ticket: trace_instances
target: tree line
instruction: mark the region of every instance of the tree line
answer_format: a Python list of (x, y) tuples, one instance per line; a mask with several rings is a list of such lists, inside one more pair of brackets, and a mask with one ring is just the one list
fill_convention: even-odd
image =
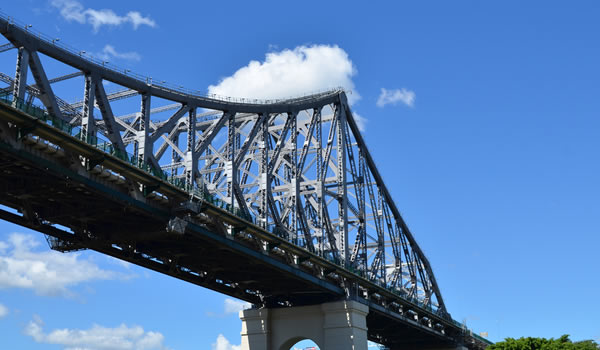
[(569, 339), (569, 335), (564, 335), (557, 339), (552, 338), (548, 339), (544, 338), (524, 337), (518, 338), (520, 339), (507, 338), (503, 341), (494, 344), (487, 347), (486, 350), (600, 350), (600, 345), (593, 340), (578, 341), (574, 342)]

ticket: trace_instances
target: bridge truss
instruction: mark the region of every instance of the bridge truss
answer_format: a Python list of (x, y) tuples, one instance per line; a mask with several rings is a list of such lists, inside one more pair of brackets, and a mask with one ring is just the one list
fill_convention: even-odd
[[(51, 213), (40, 204), (32, 205), (8, 192), (2, 203), (23, 213), (22, 218), (3, 211), (2, 218), (42, 231), (50, 236), (53, 248), (64, 251), (91, 248), (262, 305), (297, 305), (314, 302), (315, 297), (292, 297), (290, 292), (263, 290), (260, 285), (201, 269), (185, 263), (185, 254), (149, 253), (157, 247), (144, 251), (143, 240), (152, 238), (171, 239), (176, 235), (186, 235), (195, 230), (243, 241), (243, 247), (311, 272), (321, 287), (326, 282), (330, 297), (342, 290), (346, 296), (368, 300), (395, 312), (415, 319), (441, 335), (451, 335), (452, 323), (430, 265), (401, 216), (364, 142), (342, 88), (286, 100), (249, 100), (207, 96), (140, 77), (69, 49), (4, 17), (0, 17), (0, 32), (10, 42), (0, 46), (0, 51), (14, 51), (16, 64), (14, 74), (0, 74), (4, 86), (0, 93), (16, 109), (38, 104), (43, 107), (46, 120), (92, 148), (86, 151), (53, 136), (28, 135), (37, 127), (26, 129), (21, 119), (11, 119), (8, 125), (17, 125), (24, 142), (43, 144), (65, 154), (67, 167), (79, 174), (111, 180), (115, 191), (164, 214), (165, 219), (147, 230), (149, 237), (132, 233), (141, 223), (138, 212), (111, 218), (90, 215), (80, 219), (61, 213)], [(82, 99), (71, 103), (58, 96), (56, 85), (66, 81), (80, 88)], [(181, 274), (185, 272), (209, 275), (222, 285), (202, 283)], [(65, 67), (66, 73), (50, 79), (46, 72), (57, 63)], [(106, 219), (123, 221), (123, 227), (107, 229)], [(153, 256), (153, 261), (144, 263), (134, 257)], [(108, 85), (119, 87), (112, 92), (105, 91)], [(372, 335), (373, 340), (384, 341), (384, 336)], [(63, 232), (56, 225), (68, 228), (72, 234)], [(102, 211), (102, 207), (90, 207), (90, 211)]]

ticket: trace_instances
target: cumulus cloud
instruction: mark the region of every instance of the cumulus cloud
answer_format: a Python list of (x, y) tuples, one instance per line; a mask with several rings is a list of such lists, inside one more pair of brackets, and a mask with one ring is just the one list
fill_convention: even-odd
[(7, 307), (2, 304), (0, 304), (0, 318), (2, 318), (8, 315), (9, 311)]
[(232, 345), (229, 341), (229, 340), (225, 338), (222, 334), (219, 334), (215, 343), (212, 344), (212, 350), (241, 350), (241, 345)]
[(0, 254), (4, 254), (7, 250), (9, 247), (9, 246), (6, 242), (0, 241)]
[[(252, 60), (248, 65), (239, 69), (229, 77), (224, 78), (216, 85), (209, 85), (209, 93), (224, 96), (264, 99), (272, 99), (285, 98), (303, 95), (331, 88), (342, 87), (348, 90), (354, 89), (352, 78), (357, 72), (347, 53), (338, 46), (322, 45), (315, 45), (311, 46), (299, 46), (291, 50), (287, 49), (277, 52), (268, 52), (263, 62)], [(350, 103), (357, 101), (361, 95), (354, 91), (348, 97)]]
[(381, 88), (381, 92), (376, 104), (379, 107), (383, 107), (388, 104), (396, 105), (399, 102), (413, 108), (416, 97), (415, 93), (413, 91), (405, 89), (406, 88), (388, 90), (384, 88)]
[(96, 55), (101, 59), (108, 61), (112, 59), (120, 59), (132, 61), (141, 61), (141, 55), (136, 52), (119, 52), (111, 45), (106, 44), (101, 52)]
[(229, 299), (231, 298), (226, 298), (224, 302), (224, 310), (226, 314), (233, 313), (239, 313), (239, 311), (250, 308), (251, 304), (250, 303), (239, 300)]
[(32, 338), (38, 343), (51, 344), (63, 346), (65, 350), (164, 350), (168, 349), (163, 345), (164, 337), (160, 332), (145, 331), (141, 326), (128, 326), (124, 324), (114, 328), (105, 327), (98, 325), (94, 325), (89, 329), (85, 330), (75, 329), (57, 329), (48, 333), (44, 333), (42, 320), (36, 316), (33, 320), (28, 323), (23, 332)]
[(133, 265), (133, 264), (130, 263), (126, 261), (110, 256), (105, 256), (105, 257), (107, 261), (108, 262), (112, 264), (117, 265), (128, 270), (130, 270)]
[(44, 251), (34, 250), (41, 243), (32, 236), (18, 233), (9, 234), (7, 241), (0, 241), (0, 288), (20, 288), (34, 290), (37, 294), (48, 295), (72, 295), (68, 288), (84, 282), (120, 278), (125, 278), (122, 274), (102, 269), (89, 260), (82, 259), (80, 253), (73, 253), (65, 254), (53, 251)]
[(368, 121), (368, 120), (357, 113), (356, 112), (352, 112), (352, 116), (353, 116), (355, 123), (356, 121), (357, 126), (360, 131), (365, 131), (366, 129), (366, 125)]
[(68, 21), (74, 21), (83, 24), (87, 23), (93, 26), (95, 32), (97, 32), (101, 26), (118, 26), (129, 22), (135, 30), (142, 25), (146, 25), (150, 27), (156, 27), (156, 22), (149, 17), (144, 17), (137, 11), (131, 11), (123, 16), (117, 15), (113, 10), (107, 9), (102, 9), (98, 10), (84, 7), (78, 0), (52, 0), (51, 5), (59, 10), (62, 17)]
[[(266, 54), (264, 61), (251, 61), (230, 76), (224, 78), (217, 84), (208, 86), (209, 94), (214, 94), (220, 97), (240, 97), (254, 99), (276, 99), (300, 96), (333, 88), (342, 87), (347, 91), (347, 96), (350, 106), (359, 100), (361, 96), (356, 90), (352, 78), (356, 74), (356, 70), (347, 53), (340, 47), (333, 45), (315, 45), (311, 46), (301, 46), (276, 52), (270, 52)], [(362, 132), (366, 129), (367, 119), (353, 111), (354, 119)], [(277, 49), (271, 45), (270, 49)]]

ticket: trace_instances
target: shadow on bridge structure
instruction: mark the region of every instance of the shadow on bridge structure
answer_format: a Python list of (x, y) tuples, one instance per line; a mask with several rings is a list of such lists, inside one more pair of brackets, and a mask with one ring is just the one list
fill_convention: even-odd
[[(242, 349), (279, 349), (305, 337), (324, 343), (324, 349), (367, 349), (367, 339), (393, 349), (485, 348), (490, 343), (450, 317), (430, 265), (398, 211), (353, 118), (344, 89), (338, 88), (288, 99), (260, 100), (206, 95), (133, 74), (58, 43), (2, 14), (0, 18), (0, 32), (8, 41), (0, 51), (15, 55), (16, 67), (1, 67), (0, 105), (0, 218), (44, 233), (52, 249), (67, 252), (88, 248), (252, 303), (254, 309), (243, 311)], [(80, 90), (81, 101), (69, 102), (59, 96), (71, 95)], [(119, 87), (107, 93), (106, 86)], [(50, 79), (47, 72), (59, 74)]]

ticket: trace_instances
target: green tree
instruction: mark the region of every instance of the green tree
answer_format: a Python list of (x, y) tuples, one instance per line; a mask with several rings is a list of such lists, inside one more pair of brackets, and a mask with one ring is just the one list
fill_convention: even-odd
[(552, 338), (548, 339), (544, 338), (523, 337), (518, 339), (511, 338), (507, 338), (503, 341), (489, 346), (486, 350), (600, 350), (599, 344), (592, 340), (573, 342), (569, 339), (569, 335), (564, 335), (557, 339)]

